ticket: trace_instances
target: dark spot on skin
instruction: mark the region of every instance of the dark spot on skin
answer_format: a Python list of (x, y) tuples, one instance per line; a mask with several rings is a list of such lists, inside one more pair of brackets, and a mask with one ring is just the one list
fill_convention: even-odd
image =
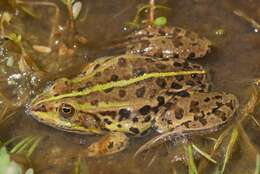
[(94, 100), (90, 102), (91, 104), (92, 105), (97, 106), (99, 102), (98, 100)]
[(117, 126), (118, 128), (122, 128), (122, 125), (121, 124), (117, 124)]
[(167, 120), (167, 124), (171, 124), (172, 126), (172, 120)]
[(159, 111), (159, 106), (155, 107), (153, 107), (152, 110), (155, 114), (156, 113)]
[(192, 74), (191, 77), (197, 81), (202, 81), (203, 77), (203, 75), (201, 74)]
[(119, 78), (117, 75), (113, 74), (111, 77), (111, 81), (117, 81)]
[(174, 32), (179, 33), (183, 30), (181, 29), (176, 27), (175, 29), (174, 27)]
[(114, 145), (114, 143), (113, 142), (109, 142), (108, 147), (107, 145), (108, 149), (112, 149)]
[(150, 58), (146, 58), (144, 59), (148, 62), (154, 62), (156, 61)]
[(110, 93), (113, 89), (114, 88), (109, 88), (103, 91), (106, 93)]
[(119, 97), (123, 98), (124, 97), (126, 96), (126, 91), (124, 90), (119, 90)]
[(143, 115), (147, 115), (151, 110), (151, 106), (147, 105), (143, 106), (143, 107), (139, 109), (139, 112)]
[(159, 96), (157, 97), (158, 105), (159, 106), (160, 106), (164, 104), (165, 102), (165, 100), (163, 96)]
[(182, 38), (181, 37), (177, 37), (174, 41), (174, 46), (178, 48), (178, 47), (183, 46), (183, 43), (181, 41)]
[(103, 116), (109, 116), (114, 117), (118, 114), (117, 113), (116, 111), (106, 111), (102, 112), (98, 112)]
[(158, 69), (162, 70), (166, 69), (167, 66), (165, 64), (157, 63), (155, 65)]
[(166, 32), (162, 29), (160, 28), (158, 31), (161, 36), (165, 36), (166, 34)]
[(175, 111), (175, 118), (179, 120), (183, 118), (184, 114), (184, 110), (181, 108), (177, 108)]
[(180, 84), (173, 82), (172, 81), (171, 88), (176, 89), (181, 89), (182, 87)]
[(185, 67), (185, 70), (190, 70), (192, 68), (188, 65), (190, 64), (186, 61), (183, 63), (183, 67)]
[(143, 97), (144, 97), (146, 88), (144, 87), (145, 86), (141, 87), (135, 90), (137, 91), (135, 93), (138, 98)]
[(34, 111), (38, 112), (36, 111), (43, 112), (47, 112), (47, 109), (45, 105), (44, 104), (40, 104), (42, 105), (39, 105), (35, 108), (32, 110)]
[(179, 58), (179, 54), (175, 53), (173, 54), (173, 58)]
[(230, 102), (226, 104), (232, 111), (234, 109), (234, 105), (232, 101), (230, 101)]
[(173, 103), (169, 102), (164, 105), (164, 106), (167, 110), (171, 108), (173, 105)]
[(107, 118), (106, 119), (105, 117), (104, 122), (109, 125), (112, 124), (112, 121)]
[(178, 96), (183, 97), (189, 97), (191, 95), (186, 91), (181, 91), (175, 94)]
[(195, 86), (195, 82), (191, 80), (188, 80), (186, 83), (186, 85), (193, 86)]
[(217, 99), (222, 99), (222, 96), (220, 95), (218, 95), (213, 98)]
[(187, 121), (182, 124), (183, 125), (187, 128), (190, 128), (190, 125), (189, 125), (191, 121)]
[(193, 121), (196, 121), (200, 118), (202, 118), (198, 115), (194, 115), (193, 119), (195, 120)]
[(175, 78), (177, 81), (181, 81), (184, 80), (184, 76), (182, 75), (179, 75), (175, 76)]
[(156, 84), (161, 88), (165, 88), (167, 84), (165, 79), (159, 78), (157, 79), (156, 80)]
[(149, 122), (151, 120), (151, 116), (149, 115), (144, 118), (144, 122)]
[(205, 102), (209, 102), (210, 100), (210, 98), (208, 97), (204, 99)]
[(144, 68), (136, 68), (138, 69), (134, 69), (133, 72), (133, 76), (135, 76), (135, 77), (144, 75), (146, 71), (145, 70)]
[(139, 121), (140, 120), (136, 117), (135, 116), (132, 120), (134, 124), (135, 123)]
[(193, 52), (191, 52), (188, 57), (190, 59), (192, 59), (196, 57), (195, 53)]
[(207, 120), (204, 118), (200, 117), (199, 120), (199, 121), (204, 127), (207, 123)]
[(141, 132), (141, 134), (139, 135), (143, 136), (147, 134), (148, 134), (148, 133), (150, 129), (146, 129), (145, 131)]
[(190, 106), (190, 111), (189, 112), (195, 113), (199, 113), (200, 112), (199, 103), (200, 102), (195, 101), (191, 101)]
[(68, 104), (64, 103), (60, 105), (59, 109), (59, 113), (62, 117), (67, 119), (72, 117), (74, 115), (75, 111), (74, 107)]
[(86, 87), (81, 87), (77, 88), (78, 93), (79, 92), (82, 92), (85, 88)]
[(124, 58), (119, 58), (118, 61), (118, 65), (123, 67), (127, 65), (126, 59)]
[(101, 120), (97, 115), (93, 115), (94, 119), (98, 122), (102, 121)]
[(119, 114), (120, 116), (119, 121), (121, 121), (125, 119), (128, 119), (131, 113), (132, 112), (126, 109), (121, 109), (119, 110)]
[(97, 72), (95, 75), (95, 77), (100, 77), (101, 76), (101, 72)]
[[(163, 57), (163, 53), (161, 49), (159, 49), (152, 55), (155, 57), (161, 57), (159, 58)], [(166, 66), (165, 65), (165, 67), (166, 67)]]
[(99, 66), (100, 68), (100, 64), (96, 64), (93, 69), (96, 70)]
[(140, 132), (138, 128), (130, 127), (129, 130), (135, 134), (139, 134)]
[(222, 111), (218, 110), (217, 109), (214, 113), (214, 114), (222, 119), (222, 121), (226, 121), (227, 117), (226, 118), (226, 113)]
[(176, 67), (181, 67), (182, 65), (182, 64), (178, 62), (174, 62), (173, 65)]
[(167, 58), (164, 58), (159, 60), (165, 61), (169, 61), (171, 59)]
[(224, 104), (220, 102), (216, 102), (217, 107), (219, 107), (219, 108), (224, 105)]

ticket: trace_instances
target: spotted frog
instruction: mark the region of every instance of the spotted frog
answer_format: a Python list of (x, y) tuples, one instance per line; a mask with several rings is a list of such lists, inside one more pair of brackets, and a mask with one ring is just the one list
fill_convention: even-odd
[(167, 132), (175, 130), (198, 130), (206, 133), (210, 131), (216, 130), (227, 123), (233, 116), (238, 106), (237, 98), (234, 95), (222, 92), (209, 92), (209, 84), (207, 78), (207, 72), (201, 65), (192, 63), (186, 59), (191, 58), (196, 58), (203, 57), (209, 50), (210, 43), (207, 39), (198, 37), (197, 34), (178, 28), (162, 28), (158, 29), (144, 29), (131, 35), (132, 39), (128, 46), (126, 54), (115, 56), (99, 58), (85, 67), (79, 75), (71, 79), (63, 78), (56, 80), (53, 85), (48, 88), (31, 102), (29, 110), (31, 115), (37, 120), (45, 124), (64, 131), (73, 132), (81, 134), (105, 134), (100, 140), (92, 144), (85, 150), (86, 156), (96, 156), (112, 154), (123, 150), (128, 146), (129, 136), (142, 136), (152, 129), (162, 132)]

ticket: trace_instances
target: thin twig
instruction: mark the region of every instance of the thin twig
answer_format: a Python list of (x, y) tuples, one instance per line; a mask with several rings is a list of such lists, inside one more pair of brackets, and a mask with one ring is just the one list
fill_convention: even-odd
[(154, 18), (155, 14), (154, 16), (155, 8), (155, 0), (150, 0), (150, 7), (151, 5), (150, 12), (150, 18), (149, 19), (151, 24), (154, 20)]

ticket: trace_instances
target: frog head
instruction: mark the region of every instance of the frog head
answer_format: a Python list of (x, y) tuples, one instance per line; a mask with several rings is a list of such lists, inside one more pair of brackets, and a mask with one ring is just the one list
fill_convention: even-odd
[[(70, 132), (74, 132), (84, 134), (93, 134), (93, 133), (97, 134), (102, 132), (100, 128), (98, 116), (90, 112), (88, 112), (86, 108), (84, 108), (88, 106), (82, 104), (82, 98), (80, 99), (73, 95), (74, 93), (73, 89), (68, 90), (68, 88), (64, 85), (66, 80), (60, 79), (42, 93), (32, 100), (28, 110), (30, 115), (38, 121), (55, 128)], [(65, 84), (69, 85), (68, 80)]]

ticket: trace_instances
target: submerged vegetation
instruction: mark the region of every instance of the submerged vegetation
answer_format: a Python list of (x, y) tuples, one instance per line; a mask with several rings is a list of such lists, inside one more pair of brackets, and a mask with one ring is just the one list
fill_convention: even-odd
[(40, 137), (34, 136), (30, 136), (28, 137), (23, 137), (25, 138), (19, 137), (15, 137), (8, 141), (4, 143), (1, 143), (0, 150), (0, 173), (11, 174), (33, 174), (34, 170), (30, 167), (30, 158), (32, 154), (35, 150), (39, 144), (42, 138)]

